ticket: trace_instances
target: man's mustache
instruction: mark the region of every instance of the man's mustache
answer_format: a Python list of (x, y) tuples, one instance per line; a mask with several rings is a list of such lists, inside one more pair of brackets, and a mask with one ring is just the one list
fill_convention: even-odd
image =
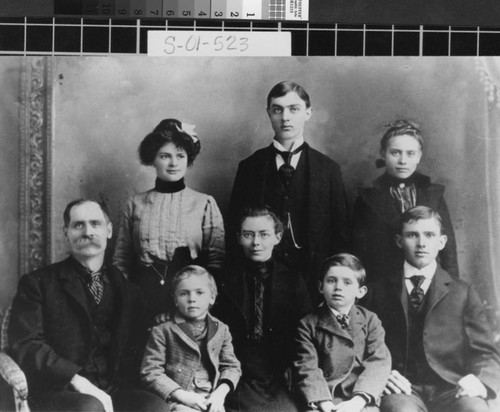
[(76, 244), (77, 248), (81, 249), (92, 245), (93, 246), (100, 247), (102, 246), (102, 242), (97, 238), (93, 238), (85, 236), (77, 240)]

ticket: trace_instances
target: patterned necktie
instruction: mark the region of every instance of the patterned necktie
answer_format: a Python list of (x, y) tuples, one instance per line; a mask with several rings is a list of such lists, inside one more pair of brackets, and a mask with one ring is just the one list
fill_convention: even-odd
[(100, 270), (89, 274), (91, 279), (88, 284), (89, 290), (91, 293), (96, 303), (99, 304), (102, 298), (104, 290), (104, 285), (102, 277), (102, 271)]
[(253, 336), (255, 340), (260, 340), (263, 335), (264, 309), (264, 298), (265, 282), (266, 278), (270, 275), (270, 270), (267, 264), (257, 266), (257, 273), (254, 274), (255, 296), (255, 300), (254, 313), (255, 317), (254, 326)]
[(349, 316), (346, 314), (340, 314), (336, 316), (336, 317), (342, 329), (347, 329), (349, 325)]
[(424, 292), (421, 286), (425, 279), (425, 276), (421, 275), (415, 275), (409, 278), (412, 283), (413, 283), (414, 287), (410, 294), (410, 301), (414, 308), (418, 309), (422, 303), (424, 299)]
[(292, 151), (281, 151), (275, 148), (275, 152), (282, 157), (285, 163), (280, 167), (278, 171), (282, 180), (282, 181), (286, 188), (290, 185), (295, 169), (291, 166), (291, 162), (292, 156), (302, 151), (304, 147), (304, 143), (296, 149)]

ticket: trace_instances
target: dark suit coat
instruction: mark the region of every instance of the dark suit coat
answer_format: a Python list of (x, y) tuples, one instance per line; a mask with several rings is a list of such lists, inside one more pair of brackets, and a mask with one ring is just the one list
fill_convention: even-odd
[[(187, 325), (184, 319), (176, 315), (173, 319), (154, 327), (151, 332), (145, 351), (141, 367), (141, 381), (147, 389), (166, 400), (172, 392), (178, 389), (189, 390), (202, 356), (198, 344), (191, 338), (186, 330)], [(213, 372), (212, 388), (215, 390), (219, 382), (225, 380), (231, 382), (232, 388), (236, 388), (241, 372), (240, 364), (234, 354), (231, 335), (227, 326), (219, 320), (207, 315), (207, 351)]]
[[(489, 395), (493, 398), (500, 389), (500, 357), (494, 344), (483, 306), (473, 287), (462, 281), (453, 279), (450, 275), (438, 266), (434, 277), (428, 292), (427, 312), (424, 323), (423, 338), (424, 351), (429, 366), (444, 380), (454, 385), (465, 375), (474, 374), (487, 386)], [(379, 316), (386, 331), (386, 343), (392, 355), (394, 369), (405, 375), (407, 362), (408, 336), (408, 293), (403, 281), (404, 276), (401, 270), (398, 276), (393, 279), (382, 281), (372, 286), (363, 304)]]
[[(267, 324), (268, 330), (264, 333), (269, 333), (280, 369), (277, 374), (281, 373), (292, 364), (294, 350), (293, 341), (298, 321), (312, 309), (308, 292), (301, 274), (289, 269), (282, 264), (275, 261), (273, 271), (271, 275), (270, 306), (269, 313), (264, 316), (271, 316)], [(224, 269), (219, 284), (219, 295), (212, 312), (227, 324), (232, 335), (236, 356), (239, 357), (239, 352), (246, 346), (253, 320), (247, 318), (245, 307), (248, 303), (249, 296), (246, 277), (247, 275), (244, 263), (240, 261), (231, 261)]]
[[(13, 301), (9, 329), (9, 347), (11, 353), (27, 376), (31, 394), (47, 389), (59, 390), (65, 387), (70, 381), (86, 364), (90, 354), (91, 334), (92, 325), (87, 303), (87, 295), (75, 269), (73, 259), (69, 258), (63, 261), (56, 263), (23, 276), (20, 280), (17, 293)], [(142, 310), (137, 306), (132, 307), (133, 303), (138, 301), (132, 293), (134, 286), (128, 282), (118, 270), (109, 266), (108, 274), (110, 281), (115, 287), (115, 297), (118, 303), (116, 328), (112, 334), (111, 361), (110, 370), (116, 375), (120, 366), (132, 373), (139, 363), (140, 343), (134, 346), (128, 338), (131, 327), (140, 327), (140, 315)], [(137, 343), (141, 338), (136, 333)]]
[(371, 395), (374, 400), (378, 400), (391, 371), (391, 357), (384, 341), (385, 334), (381, 322), (375, 314), (362, 307), (354, 305), (349, 312), (349, 331), (341, 328), (327, 304), (322, 304), (319, 308), (301, 320), (297, 331), (296, 342), (297, 347), (293, 370), (293, 379), (294, 387), (302, 397), (306, 404), (333, 399), (336, 388), (340, 385), (343, 396), (347, 399), (351, 398), (354, 392), (363, 392)]
[[(308, 223), (307, 246), (309, 257), (307, 264), (308, 270), (307, 277), (315, 276), (322, 261), (334, 253), (348, 249), (348, 223), (345, 191), (339, 165), (328, 157), (305, 144), (301, 155), (306, 157), (309, 167), (307, 174), (308, 184), (306, 189), (308, 193), (307, 200), (307, 214), (306, 219)], [(244, 206), (255, 203), (268, 203), (265, 194), (269, 167), (276, 168), (276, 164), (274, 148), (272, 144), (265, 148), (258, 150), (249, 157), (240, 162), (234, 181), (230, 203), (230, 216), (228, 220), (228, 245), (234, 245), (237, 231), (237, 215)]]
[[(401, 213), (397, 208), (396, 203), (390, 194), (388, 181), (385, 174), (374, 180), (372, 188), (363, 188), (359, 190), (359, 197), (355, 200), (353, 215), (353, 240), (354, 252), (364, 263), (366, 267), (369, 281), (376, 281), (388, 273), (396, 273), (403, 261), (403, 255), (401, 249), (397, 247), (394, 236), (400, 232)], [(439, 257), (441, 266), (454, 277), (458, 278), (458, 266), (455, 236), (448, 208), (443, 195), (446, 187), (431, 182), (429, 177), (416, 172), (412, 177), (417, 190), (417, 205), (429, 207), (438, 212), (442, 218), (443, 228), (448, 240), (444, 249), (440, 252)]]

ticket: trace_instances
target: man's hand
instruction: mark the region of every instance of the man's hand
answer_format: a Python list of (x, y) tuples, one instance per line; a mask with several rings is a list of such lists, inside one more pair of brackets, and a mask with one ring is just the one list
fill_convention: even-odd
[(458, 388), (456, 395), (457, 398), (462, 397), (476, 397), (487, 398), (487, 390), (483, 383), (473, 374), (469, 374), (460, 379), (457, 384)]
[(154, 318), (153, 322), (155, 326), (159, 325), (166, 322), (171, 319), (171, 315), (170, 317), (169, 313), (158, 313)]
[(317, 408), (318, 406), (319, 411), (324, 412), (331, 412), (335, 410), (335, 406), (333, 402), (329, 400), (327, 401), (322, 401), (317, 403)]
[(181, 389), (179, 389), (174, 391), (171, 395), (171, 399), (174, 401), (190, 407), (201, 411), (205, 411), (208, 409), (207, 405), (207, 401), (203, 395)]
[(392, 370), (387, 383), (383, 391), (383, 395), (396, 394), (402, 394), (411, 395), (412, 390), (411, 389), (411, 382), (407, 379), (396, 370)]
[(70, 387), (77, 392), (90, 395), (96, 397), (103, 405), (106, 412), (113, 412), (113, 406), (111, 397), (105, 392), (100, 389), (93, 384), (87, 379), (77, 374), (75, 374), (70, 382)]
[(360, 396), (354, 396), (353, 398), (348, 401), (345, 401), (338, 404), (334, 406), (334, 411), (339, 412), (360, 412), (366, 405), (366, 400)]
[(210, 395), (207, 399), (206, 403), (209, 407), (209, 412), (225, 412), (224, 406), (224, 402), (226, 397), (230, 390), (229, 384), (223, 383), (217, 387)]

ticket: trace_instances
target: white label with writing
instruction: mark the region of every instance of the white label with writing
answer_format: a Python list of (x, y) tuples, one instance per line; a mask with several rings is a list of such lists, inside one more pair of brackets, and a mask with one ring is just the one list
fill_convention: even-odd
[(309, 0), (286, 0), (286, 7), (285, 20), (298, 20), (303, 21), (309, 19)]
[(221, 31), (171, 31), (148, 31), (148, 56), (291, 56), (291, 33), (287, 32)]

